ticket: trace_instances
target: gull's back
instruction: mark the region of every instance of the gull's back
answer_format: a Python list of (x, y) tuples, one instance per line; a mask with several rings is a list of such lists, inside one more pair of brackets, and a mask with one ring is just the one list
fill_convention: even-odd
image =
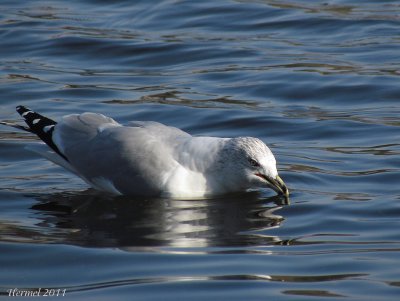
[(56, 144), (68, 159), (79, 175), (96, 188), (117, 194), (136, 195), (154, 195), (161, 194), (168, 174), (179, 165), (173, 157), (172, 152), (176, 145), (192, 136), (176, 128), (166, 126), (156, 122), (130, 122), (127, 126), (123, 126), (111, 119), (100, 114), (90, 113), (64, 116), (54, 129), (54, 140)]

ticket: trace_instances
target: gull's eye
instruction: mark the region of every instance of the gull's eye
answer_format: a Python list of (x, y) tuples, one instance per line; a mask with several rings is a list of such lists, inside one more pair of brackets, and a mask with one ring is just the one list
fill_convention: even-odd
[(260, 167), (260, 164), (255, 160), (251, 158), (249, 158), (249, 164), (250, 162), (251, 166), (256, 167)]

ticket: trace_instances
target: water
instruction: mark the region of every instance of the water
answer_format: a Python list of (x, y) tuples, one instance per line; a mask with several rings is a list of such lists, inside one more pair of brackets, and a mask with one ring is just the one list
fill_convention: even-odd
[(9, 290), (65, 289), (66, 300), (232, 300), (399, 300), (400, 218), (399, 45), (400, 5), (398, 1), (191, 1), (114, 1), (88, 0), (83, 1), (3, 1), (0, 5), (0, 120), (19, 121), (14, 107), (22, 103), (54, 118), (65, 114), (89, 111), (105, 113), (121, 122), (132, 120), (155, 120), (184, 129), (195, 135), (236, 136), (256, 136), (266, 142), (276, 154), (281, 175), (291, 190), (291, 204), (287, 205), (267, 190), (208, 200), (189, 200), (110, 198), (89, 189), (82, 181), (23, 148), (35, 141), (31, 135), (0, 127), (0, 295), (9, 296)]

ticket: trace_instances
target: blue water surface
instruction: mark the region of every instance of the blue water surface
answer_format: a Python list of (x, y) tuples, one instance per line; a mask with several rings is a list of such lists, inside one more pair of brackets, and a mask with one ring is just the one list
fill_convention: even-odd
[[(104, 113), (122, 123), (132, 120), (153, 120), (178, 127), (195, 135), (259, 137), (270, 146), (277, 158), (279, 172), (292, 191), (289, 205), (267, 189), (207, 200), (186, 200), (110, 197), (89, 189), (83, 181), (24, 148), (37, 142), (33, 135), (0, 126), (0, 296), (9, 297), (15, 288), (21, 291), (65, 290), (64, 300), (396, 300), (400, 297), (400, 120), (400, 38), (400, 3), (396, 1), (304, 1), (300, 0), (186, 1), (105, 1), (101, 0), (69, 1), (5, 1), (0, 2), (0, 121), (21, 122), (14, 106), (22, 104), (55, 119), (67, 114), (89, 111)], [(54, 293), (52, 299), (61, 300)]]

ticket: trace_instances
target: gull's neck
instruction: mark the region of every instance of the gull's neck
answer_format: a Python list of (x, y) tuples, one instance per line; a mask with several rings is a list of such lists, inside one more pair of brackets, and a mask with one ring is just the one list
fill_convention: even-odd
[(220, 164), (222, 162), (215, 162), (217, 157), (219, 158), (218, 154), (222, 149), (230, 138), (206, 137), (192, 137), (188, 139), (178, 147), (177, 154), (179, 154), (177, 160), (180, 164), (196, 172), (207, 173), (209, 170), (214, 168), (216, 164)]
[(219, 152), (222, 150), (229, 138), (203, 137), (191, 137), (174, 146), (175, 159), (179, 164), (172, 172), (166, 175), (165, 181), (166, 189), (169, 195), (176, 197), (203, 197), (209, 194), (219, 193), (214, 190), (215, 184), (213, 183), (217, 173), (218, 167), (224, 163), (220, 161)]

